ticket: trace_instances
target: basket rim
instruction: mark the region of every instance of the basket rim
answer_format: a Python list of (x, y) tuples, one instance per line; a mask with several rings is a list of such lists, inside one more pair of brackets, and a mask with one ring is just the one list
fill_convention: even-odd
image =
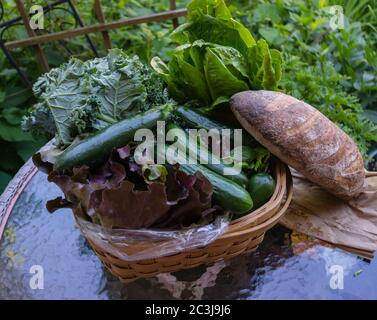
[[(289, 168), (282, 162), (278, 159), (274, 159), (274, 173), (276, 176), (277, 186), (272, 199), (263, 206), (255, 211), (248, 214), (240, 219), (231, 221), (225, 232), (212, 242), (206, 245), (159, 257), (151, 257), (143, 259), (137, 259), (129, 261), (115, 255), (95, 240), (90, 238), (81, 230), (99, 257), (110, 269), (113, 272), (112, 266), (118, 266), (117, 261), (124, 261), (127, 265), (127, 269), (133, 269), (132, 266), (146, 262), (158, 266), (159, 262), (168, 259), (176, 259), (181, 264), (181, 259), (192, 259), (192, 253), (199, 251), (203, 251), (199, 264), (211, 261), (212, 258), (204, 258), (212, 251), (218, 251), (218, 247), (227, 252), (227, 258), (235, 255), (231, 248), (241, 246), (241, 250), (236, 251), (243, 252), (251, 241), (257, 242), (254, 247), (256, 248), (263, 239), (264, 233), (269, 229), (275, 225), (286, 211), (292, 199), (293, 189), (292, 177)], [(124, 247), (119, 247), (115, 250), (120, 250), (121, 254), (125, 253), (128, 254)], [(178, 265), (177, 270), (184, 268), (191, 267), (191, 264), (183, 267)], [(135, 271), (137, 275), (136, 278), (145, 276), (140, 276), (139, 272)], [(117, 247), (114, 243), (109, 243), (110, 246)], [(158, 268), (157, 273), (164, 272)], [(137, 244), (132, 248), (136, 251)], [(147, 276), (153, 276), (149, 272)], [(240, 223), (243, 219), (245, 223)], [(124, 278), (118, 274), (118, 277)], [(252, 239), (259, 239), (258, 241)]]

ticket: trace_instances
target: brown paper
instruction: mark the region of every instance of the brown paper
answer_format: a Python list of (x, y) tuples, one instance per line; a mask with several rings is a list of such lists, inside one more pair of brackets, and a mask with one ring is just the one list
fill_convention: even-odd
[(369, 259), (373, 258), (374, 253), (377, 249), (377, 172), (368, 172), (363, 191), (357, 198), (346, 202), (337, 198), (318, 186), (310, 182), (297, 172), (292, 169), (294, 191), (293, 192), (293, 199), (286, 213), (279, 222), (288, 228), (333, 244), (338, 247)]

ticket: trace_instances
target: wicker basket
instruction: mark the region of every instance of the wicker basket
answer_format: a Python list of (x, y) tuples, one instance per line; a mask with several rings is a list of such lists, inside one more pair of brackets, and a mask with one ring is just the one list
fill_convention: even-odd
[[(225, 233), (212, 243), (206, 246), (177, 254), (158, 258), (138, 261), (125, 261), (108, 253), (105, 249), (100, 247), (87, 237), (89, 243), (100, 259), (110, 272), (122, 281), (126, 283), (142, 278), (152, 277), (161, 273), (174, 272), (183, 269), (192, 268), (204, 264), (212, 263), (219, 260), (231, 258), (245, 252), (250, 252), (256, 250), (258, 246), (263, 240), (265, 232), (274, 226), (279, 220), (286, 210), (292, 198), (292, 179), (288, 167), (279, 160), (273, 160), (274, 174), (276, 181), (276, 188), (274, 193), (270, 200), (264, 205), (251, 213), (231, 222)], [(138, 249), (134, 247), (130, 249), (134, 251)]]

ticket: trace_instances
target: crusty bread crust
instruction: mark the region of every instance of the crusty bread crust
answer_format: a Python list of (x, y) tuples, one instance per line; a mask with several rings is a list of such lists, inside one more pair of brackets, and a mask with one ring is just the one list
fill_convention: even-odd
[(313, 182), (323, 187), (336, 196), (347, 199), (357, 196), (363, 188), (365, 176), (365, 171), (362, 157), (357, 146), (351, 138), (315, 108), (304, 102), (285, 94), (271, 91), (260, 90), (258, 91), (246, 91), (235, 94), (230, 101), (231, 109), (242, 126), (273, 154), (300, 172)]

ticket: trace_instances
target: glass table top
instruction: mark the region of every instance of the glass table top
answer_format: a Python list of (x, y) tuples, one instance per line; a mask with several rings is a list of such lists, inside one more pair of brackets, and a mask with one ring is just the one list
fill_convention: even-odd
[[(12, 212), (0, 243), (0, 299), (377, 299), (377, 259), (369, 262), (341, 250), (321, 245), (316, 241), (291, 232), (281, 226), (277, 226), (268, 232), (263, 243), (256, 252), (239, 256), (227, 261), (221, 261), (209, 266), (203, 266), (170, 274), (162, 274), (153, 278), (143, 279), (124, 285), (106, 271), (77, 228), (69, 208), (49, 214), (45, 208), (45, 201), (60, 195), (60, 191), (55, 185), (48, 183), (44, 174), (38, 172), (23, 191)], [(35, 272), (44, 277), (36, 288), (35, 283)]]

